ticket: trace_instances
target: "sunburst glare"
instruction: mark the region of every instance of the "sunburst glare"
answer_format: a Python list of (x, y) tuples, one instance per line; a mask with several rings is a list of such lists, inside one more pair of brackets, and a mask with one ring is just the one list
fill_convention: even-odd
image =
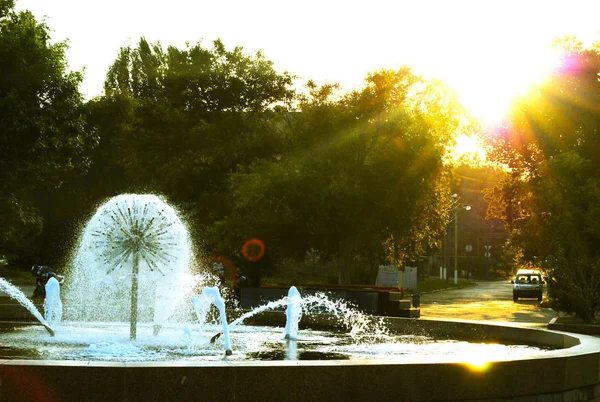
[(451, 153), (451, 158), (453, 162), (466, 161), (472, 164), (478, 164), (484, 162), (486, 159), (486, 151), (480, 139), (474, 136), (470, 136), (465, 134), (459, 134), (456, 139), (456, 143)]

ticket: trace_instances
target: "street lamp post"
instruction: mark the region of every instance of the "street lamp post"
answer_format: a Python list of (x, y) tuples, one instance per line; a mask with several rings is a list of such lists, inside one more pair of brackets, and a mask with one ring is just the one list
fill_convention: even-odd
[(458, 208), (456, 205), (454, 209), (455, 211), (455, 219), (454, 217), (455, 225), (455, 239), (454, 264), (454, 284), (457, 285), (458, 279), (457, 263), (458, 257)]
[(448, 236), (447, 229), (444, 234), (443, 243), (443, 278), (448, 282), (447, 272), (448, 262), (448, 254), (447, 250)]

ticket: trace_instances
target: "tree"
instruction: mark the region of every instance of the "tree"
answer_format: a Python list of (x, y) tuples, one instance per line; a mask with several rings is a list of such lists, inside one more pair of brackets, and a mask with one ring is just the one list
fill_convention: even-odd
[(0, 0), (0, 18), (5, 18), (14, 7), (14, 0)]
[(511, 243), (517, 248), (522, 264), (540, 265), (548, 270), (550, 275), (549, 293), (557, 310), (575, 313), (586, 321), (591, 321), (600, 307), (600, 255), (597, 250), (600, 234), (597, 228), (600, 174), (594, 167), (600, 162), (600, 113), (600, 83), (597, 76), (600, 71), (600, 54), (598, 48), (586, 49), (572, 39), (561, 43), (565, 51), (561, 66), (550, 79), (540, 85), (516, 105), (510, 123), (492, 136), (496, 159), (510, 167), (506, 179), (486, 196), (492, 205), (489, 214), (504, 220), (512, 233)]
[(545, 264), (550, 270), (549, 293), (553, 300), (553, 307), (558, 310), (578, 314), (586, 323), (594, 320), (596, 312), (600, 310), (600, 252), (597, 246), (600, 241), (600, 177), (591, 161), (582, 157), (577, 152), (569, 151), (556, 156), (540, 167), (540, 182), (532, 183), (533, 188), (531, 216), (523, 227), (523, 235), (535, 236), (536, 240), (528, 245), (535, 248), (539, 255), (545, 256)]
[(378, 265), (386, 261), (400, 263), (416, 259), (428, 248), (436, 244), (444, 228), (449, 209), (448, 167), (443, 163), (446, 150), (460, 124), (459, 108), (450, 95), (437, 86), (415, 75), (407, 68), (396, 71), (384, 70), (368, 75), (364, 89), (336, 98), (335, 86), (317, 87), (309, 82), (309, 94), (289, 120), (288, 150), (277, 159), (254, 161), (248, 170), (232, 175), (235, 203), (233, 213), (217, 224), (218, 233), (238, 236), (237, 242), (253, 233), (284, 255), (300, 258), (311, 248), (336, 257), (340, 268), (340, 281), (372, 282)]
[(35, 203), (35, 193), (45, 189), (54, 189), (85, 170), (90, 163), (85, 152), (95, 144), (94, 132), (86, 130), (85, 120), (82, 111), (82, 98), (78, 88), (83, 76), (78, 72), (69, 72), (65, 56), (66, 42), (51, 44), (49, 29), (46, 24), (37, 22), (31, 13), (27, 11), (17, 13), (13, 8), (14, 1), (0, 1), (0, 105), (0, 243), (0, 253), (10, 255), (13, 260), (18, 256), (25, 258), (24, 251), (41, 231), (43, 222)]
[[(165, 48), (158, 43), (150, 44), (142, 37), (136, 47), (123, 47), (108, 72), (105, 84), (105, 96), (95, 99), (90, 106), (90, 119), (100, 132), (99, 159), (91, 171), (93, 179), (104, 183), (107, 177), (118, 176), (116, 182), (110, 181), (101, 187), (107, 192), (127, 191), (160, 193), (185, 212), (189, 225), (199, 242), (203, 242), (205, 228), (230, 212), (229, 175), (248, 166), (254, 159), (273, 157), (283, 145), (279, 125), (286, 116), (287, 105), (294, 99), (291, 74), (277, 72), (261, 52), (248, 56), (240, 46), (229, 51), (219, 39), (207, 48), (200, 43), (180, 49), (172, 46)], [(97, 194), (99, 198), (112, 194)]]

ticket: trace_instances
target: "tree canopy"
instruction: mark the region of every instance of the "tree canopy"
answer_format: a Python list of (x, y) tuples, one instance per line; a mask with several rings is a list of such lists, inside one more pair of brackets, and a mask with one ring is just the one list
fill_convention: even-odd
[(12, 255), (27, 247), (31, 239), (42, 230), (42, 221), (34, 201), (37, 190), (57, 188), (74, 176), (83, 172), (90, 165), (85, 152), (96, 143), (93, 131), (86, 129), (86, 121), (82, 111), (83, 101), (78, 89), (82, 77), (80, 73), (69, 71), (65, 56), (66, 42), (51, 43), (49, 28), (43, 23), (36, 21), (30, 12), (15, 12), (13, 1), (1, 1), (0, 7), (0, 108), (0, 253)]
[(308, 250), (316, 250), (337, 258), (340, 269), (340, 281), (372, 282), (379, 264), (386, 262), (401, 263), (417, 259), (430, 247), (434, 247), (443, 232), (449, 208), (448, 168), (443, 162), (446, 150), (454, 132), (459, 129), (459, 108), (450, 95), (405, 68), (397, 71), (384, 70), (368, 75), (364, 89), (336, 98), (334, 85), (319, 87), (309, 82), (309, 93), (288, 120), (288, 148), (275, 158), (255, 160), (247, 170), (232, 175), (232, 182), (235, 205), (233, 213), (213, 227), (215, 236), (229, 233), (238, 243), (242, 238), (260, 237), (278, 251), (301, 258)]
[[(240, 46), (229, 50), (219, 39), (207, 47), (200, 43), (179, 48), (141, 40), (134, 46), (121, 47), (107, 73), (103, 95), (84, 103), (78, 90), (82, 74), (68, 71), (64, 56), (66, 43), (51, 44), (46, 24), (36, 22), (30, 13), (10, 12), (11, 2), (0, 2), (1, 24), (0, 63), (8, 73), (0, 78), (0, 114), (2, 165), (2, 253), (9, 251), (10, 242), (26, 244), (23, 239), (35, 239), (42, 258), (67, 259), (69, 240), (77, 235), (78, 227), (105, 198), (124, 192), (160, 194), (181, 211), (191, 230), (197, 253), (265, 269), (286, 259), (303, 260), (308, 252), (338, 264), (340, 281), (372, 283), (378, 264), (411, 262), (436, 247), (450, 217), (451, 203), (447, 154), (456, 132), (466, 130), (465, 113), (452, 94), (438, 82), (426, 80), (405, 67), (396, 70), (379, 70), (368, 75), (363, 88), (341, 95), (334, 84), (319, 86), (309, 81), (305, 92), (294, 90), (292, 74), (278, 71), (262, 53), (246, 54)], [(262, 261), (245, 258), (242, 248), (252, 238), (251, 246), (265, 245)]]
[(122, 48), (114, 64), (110, 67), (105, 85), (105, 97), (97, 101), (92, 111), (105, 139), (110, 142), (117, 153), (113, 158), (115, 163), (122, 167), (128, 180), (135, 187), (164, 193), (177, 203), (186, 205), (192, 215), (204, 223), (223, 213), (227, 175), (241, 166), (248, 165), (252, 159), (272, 154), (280, 145), (274, 132), (277, 113), (275, 105), (285, 105), (293, 99), (292, 78), (288, 73), (278, 73), (262, 54), (246, 55), (239, 46), (230, 51), (217, 39), (211, 48), (205, 48), (199, 43), (182, 50), (169, 45), (165, 52), (159, 43), (151, 45), (143, 37), (136, 48)]
[(598, 210), (600, 173), (596, 167), (600, 161), (600, 83), (597, 78), (600, 71), (600, 53), (598, 48), (585, 49), (579, 44), (571, 40), (562, 42), (565, 53), (560, 67), (551, 78), (540, 85), (515, 106), (511, 121), (504, 129), (496, 132), (492, 138), (496, 151), (495, 157), (510, 168), (504, 181), (488, 193), (488, 198), (492, 203), (490, 214), (506, 221), (513, 234), (512, 239), (513, 245), (518, 248), (522, 263), (538, 265), (549, 269), (551, 276), (549, 291), (558, 310), (576, 313), (586, 320), (591, 320), (600, 307), (600, 256), (597, 246), (600, 240), (598, 228)]

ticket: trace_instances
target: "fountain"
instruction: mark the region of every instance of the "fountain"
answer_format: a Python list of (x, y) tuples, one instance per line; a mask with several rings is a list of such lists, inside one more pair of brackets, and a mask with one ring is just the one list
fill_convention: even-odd
[(195, 283), (190, 271), (192, 256), (190, 241), (184, 224), (176, 214), (175, 210), (155, 195), (143, 195), (127, 194), (112, 198), (98, 209), (87, 225), (82, 235), (65, 293), (65, 299), (69, 301), (69, 308), (66, 313), (75, 321), (130, 321), (130, 339), (135, 340), (137, 336), (137, 324), (139, 319), (152, 320), (157, 327), (162, 326), (175, 310), (179, 302), (190, 294)]
[[(193, 255), (187, 230), (175, 211), (156, 195), (118, 195), (100, 207), (89, 221), (81, 237), (74, 262), (66, 276), (64, 289), (55, 281), (48, 281), (43, 315), (11, 284), (0, 278), (0, 288), (26, 307), (53, 337), (33, 324), (9, 323), (0, 324), (0, 400), (81, 400), (84, 394), (87, 400), (175, 400), (197, 398), (216, 400), (280, 400), (389, 398), (392, 394), (408, 400), (467, 400), (531, 398), (591, 400), (600, 396), (600, 340), (594, 337), (484, 323), (379, 317), (368, 316), (323, 294), (302, 294), (293, 286), (285, 297), (240, 314), (228, 324), (221, 292), (205, 277), (191, 273)], [(213, 305), (218, 311), (218, 320), (214, 315)]]

